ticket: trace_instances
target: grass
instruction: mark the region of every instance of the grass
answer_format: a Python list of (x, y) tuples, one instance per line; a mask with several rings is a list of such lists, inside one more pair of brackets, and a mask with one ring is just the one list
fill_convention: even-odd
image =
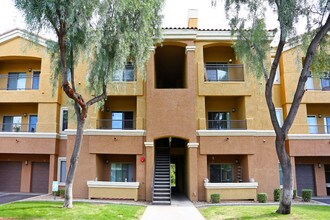
[(4, 205), (0, 205), (0, 218), (27, 219), (94, 219), (139, 219), (142, 215), (146, 207), (140, 206), (127, 205), (105, 204), (76, 203), (74, 203), (74, 209), (66, 209), (62, 208), (63, 202), (17, 202), (13, 203)]
[(312, 206), (304, 205), (298, 206), (292, 206), (291, 215), (283, 215), (275, 213), (278, 207), (279, 206), (219, 206), (205, 207), (198, 209), (207, 220), (234, 219), (288, 219), (292, 220), (313, 219), (330, 219), (330, 206)]

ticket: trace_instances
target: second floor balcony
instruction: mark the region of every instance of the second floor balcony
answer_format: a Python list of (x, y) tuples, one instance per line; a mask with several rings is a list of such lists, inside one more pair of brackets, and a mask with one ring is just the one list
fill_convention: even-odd
[(330, 91), (330, 72), (328, 73), (321, 74), (323, 75), (319, 77), (309, 76), (306, 82), (306, 83), (305, 87), (307, 91), (310, 90), (326, 91)]
[(243, 82), (244, 80), (244, 69), (242, 64), (230, 64), (218, 62), (208, 62), (206, 63), (205, 64), (205, 81), (216, 82), (225, 82), (229, 81), (236, 82)]
[(14, 91), (21, 90), (38, 90), (39, 88), (40, 71), (33, 71), (33, 73), (29, 74), (24, 73), (26, 72), (11, 72), (7, 74), (0, 74), (0, 90), (16, 90)]
[(114, 130), (135, 130), (135, 124), (133, 119), (100, 119), (98, 120), (97, 121), (97, 129)]
[(247, 130), (247, 121), (245, 120), (208, 120), (207, 124), (208, 124), (207, 130)]

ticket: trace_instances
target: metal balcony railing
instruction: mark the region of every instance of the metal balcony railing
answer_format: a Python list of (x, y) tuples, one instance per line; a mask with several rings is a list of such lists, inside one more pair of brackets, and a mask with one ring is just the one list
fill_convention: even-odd
[(309, 134), (330, 134), (330, 125), (307, 125)]
[(244, 69), (242, 64), (228, 64), (210, 63), (206, 63), (205, 66), (205, 80), (208, 81), (244, 81)]
[(36, 124), (31, 124), (13, 123), (2, 123), (4, 124), (0, 124), (1, 130), (1, 132), (36, 132)]
[(16, 74), (0, 74), (0, 90), (38, 90), (39, 88), (39, 74), (29, 74), (29, 75), (18, 73)]
[(135, 128), (134, 120), (132, 119), (119, 120), (105, 119), (101, 119), (97, 120), (97, 129), (117, 130), (134, 130)]
[(306, 90), (313, 90), (326, 91), (330, 91), (330, 75), (327, 75), (323, 77), (317, 77), (309, 76), (306, 82), (305, 87)]
[(208, 130), (246, 130), (247, 128), (247, 124), (246, 120), (208, 120)]

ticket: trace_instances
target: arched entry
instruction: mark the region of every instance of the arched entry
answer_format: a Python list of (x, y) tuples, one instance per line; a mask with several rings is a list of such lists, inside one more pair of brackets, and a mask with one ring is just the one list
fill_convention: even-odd
[(181, 138), (173, 137), (166, 137), (164, 138), (160, 138), (155, 140), (155, 165), (153, 183), (153, 204), (171, 204), (171, 198), (172, 194), (185, 193), (186, 191), (187, 180), (185, 175), (187, 167), (186, 166), (186, 153), (187, 140)]

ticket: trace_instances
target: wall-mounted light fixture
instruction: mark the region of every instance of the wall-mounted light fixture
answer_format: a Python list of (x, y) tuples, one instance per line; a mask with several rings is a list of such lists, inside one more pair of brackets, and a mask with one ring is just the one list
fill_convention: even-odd
[(321, 163), (319, 162), (318, 164), (318, 168), (321, 168)]
[(236, 108), (232, 108), (232, 112), (236, 112)]
[(26, 160), (25, 163), (25, 165), (28, 165), (28, 160)]
[(108, 159), (104, 161), (106, 162), (104, 163), (109, 164), (109, 160)]
[(231, 64), (232, 63), (232, 59), (229, 59), (229, 63)]
[(239, 164), (239, 159), (236, 159), (235, 162), (237, 164)]
[(318, 114), (318, 118), (322, 118), (322, 114)]
[(110, 108), (108, 107), (106, 107), (106, 112), (110, 112)]
[(23, 113), (23, 116), (26, 117), (27, 117), (27, 113)]
[(32, 68), (30, 68), (29, 67), (28, 72), (32, 72)]

